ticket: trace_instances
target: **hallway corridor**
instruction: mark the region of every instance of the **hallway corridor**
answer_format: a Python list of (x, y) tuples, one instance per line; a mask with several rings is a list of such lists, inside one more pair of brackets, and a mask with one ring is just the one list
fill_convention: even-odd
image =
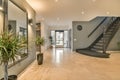
[(36, 60), (24, 71), (19, 75), (18, 80), (120, 80), (120, 53), (111, 53), (110, 58), (97, 58), (84, 55), (76, 53), (77, 52), (70, 52), (72, 51), (68, 49), (58, 48), (56, 49), (51, 50), (49, 49), (48, 51), (44, 52), (44, 60), (43, 65), (37, 65), (37, 61)]

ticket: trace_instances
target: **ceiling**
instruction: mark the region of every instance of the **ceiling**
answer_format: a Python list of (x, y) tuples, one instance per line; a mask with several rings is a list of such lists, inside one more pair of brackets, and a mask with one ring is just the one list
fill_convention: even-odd
[(37, 18), (37, 22), (41, 21), (41, 20), (47, 23), (48, 25), (53, 26), (53, 25), (56, 26), (67, 25), (65, 26), (70, 25), (72, 24), (72, 21), (86, 21), (90, 20), (95, 17), (98, 16), (111, 16), (109, 15), (113, 16), (120, 15), (120, 5), (119, 7), (120, 0), (27, 0), (27, 1), (33, 8), (36, 12), (37, 13), (36, 20)]

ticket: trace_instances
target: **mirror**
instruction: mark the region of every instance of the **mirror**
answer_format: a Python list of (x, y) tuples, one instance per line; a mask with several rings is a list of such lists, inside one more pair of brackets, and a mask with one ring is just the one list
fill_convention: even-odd
[[(27, 29), (28, 31), (27, 26), (27, 13), (12, 1), (10, 0), (8, 0), (8, 29), (7, 27), (8, 31), (12, 31), (14, 34), (15, 35), (19, 35), (19, 39), (20, 37), (24, 37), (28, 42), (27, 38), (28, 40), (28, 36), (27, 31), (28, 33)], [(19, 57), (18, 55), (15, 61), (15, 63), (20, 61), (24, 59), (28, 56), (28, 48), (23, 48), (25, 49), (20, 50), (20, 53), (22, 53)], [(14, 63), (10, 62), (9, 65), (13, 64)]]

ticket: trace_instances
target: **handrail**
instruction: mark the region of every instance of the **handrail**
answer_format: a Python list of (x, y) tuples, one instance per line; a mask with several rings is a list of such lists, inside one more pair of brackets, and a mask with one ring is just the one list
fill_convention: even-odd
[[(106, 28), (104, 25), (105, 29), (104, 27), (106, 33), (106, 30), (108, 30), (112, 24), (112, 22), (113, 24), (118, 17), (116, 18), (117, 17), (111, 17), (111, 18), (108, 22), (106, 26)], [(104, 31), (103, 30), (103, 32), (104, 32)]]
[[(114, 35), (117, 31), (118, 30), (120, 25), (118, 25), (120, 21), (120, 17), (117, 17), (116, 20), (115, 19), (111, 26), (116, 25), (115, 29), (113, 30), (115, 31), (113, 31), (111, 36), (105, 44), (107, 44), (105, 46), (105, 50), (106, 50), (110, 42)], [(117, 22), (117, 23), (116, 24), (116, 22)], [(107, 33), (107, 30), (106, 31)]]
[(99, 27), (107, 18), (106, 16), (97, 26), (88, 36), (89, 38)]
[(119, 26), (117, 26), (115, 28), (113, 32), (112, 30), (112, 33), (110, 37), (108, 38), (110, 39), (105, 40), (105, 36), (104, 36), (108, 30), (116, 24), (117, 21), (117, 25), (118, 25), (119, 17), (115, 18), (116, 17), (112, 17), (109, 22), (108, 25), (109, 26), (105, 29), (104, 27), (103, 30), (103, 53), (106, 53), (106, 50), (110, 42), (114, 35), (117, 31)]

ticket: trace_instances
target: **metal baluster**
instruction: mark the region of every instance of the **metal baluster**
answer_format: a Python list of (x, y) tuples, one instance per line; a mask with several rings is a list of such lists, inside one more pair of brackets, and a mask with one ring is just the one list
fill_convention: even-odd
[(106, 53), (105, 44), (105, 33), (106, 29), (104, 25), (103, 28), (103, 53)]

